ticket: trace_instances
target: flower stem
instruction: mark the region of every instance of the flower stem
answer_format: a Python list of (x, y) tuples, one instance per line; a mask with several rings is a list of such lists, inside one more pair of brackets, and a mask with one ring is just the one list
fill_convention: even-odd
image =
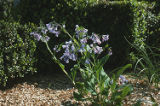
[(77, 45), (78, 47), (79, 45), (79, 44), (77, 40), (70, 35), (68, 31), (63, 28), (63, 32), (67, 34)]
[(53, 61), (59, 65), (62, 70), (71, 81), (73, 84), (74, 86), (75, 84), (74, 80), (72, 80), (72, 79), (69, 75), (65, 69), (65, 67), (56, 57), (51, 50), (47, 42), (45, 42), (46, 46), (48, 50), (52, 56)]

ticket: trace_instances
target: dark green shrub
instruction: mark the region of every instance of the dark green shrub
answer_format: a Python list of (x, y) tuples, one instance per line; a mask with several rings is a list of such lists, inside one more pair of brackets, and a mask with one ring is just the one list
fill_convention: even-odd
[(0, 20), (5, 19), (3, 20), (11, 19), (12, 16), (11, 13), (12, 8), (11, 10), (12, 6), (12, 2), (9, 0), (1, 0), (0, 3)]
[(159, 12), (160, 8), (160, 1), (156, 0), (156, 2), (152, 2), (152, 6), (153, 5), (151, 9), (150, 7), (150, 13), (149, 11), (150, 16), (148, 20), (149, 21), (148, 28), (148, 32), (149, 36), (147, 40), (147, 44), (152, 45), (150, 46), (158, 47), (159, 49), (160, 45), (160, 23), (159, 25), (160, 21), (160, 10)]
[(36, 49), (36, 47), (35, 43), (33, 39), (30, 35), (31, 30), (33, 27), (33, 25), (20, 25), (19, 23), (15, 22), (7, 22), (3, 20), (1, 20), (0, 23), (0, 48), (0, 83), (4, 85), (5, 86), (8, 79), (18, 77), (24, 77), (25, 74), (36, 72), (35, 65), (36, 60), (34, 56), (34, 53)]
[[(72, 1), (65, 0), (61, 0), (57, 1), (53, 0), (40, 0), (42, 1), (36, 0), (21, 0), (20, 4), (16, 6), (15, 13), (15, 17), (19, 17), (19, 18), (22, 23), (31, 22), (38, 24), (41, 20), (45, 23), (47, 23), (53, 20), (54, 20), (59, 23), (65, 23), (68, 29), (67, 30), (72, 34), (76, 24), (83, 26), (88, 29), (89, 29), (89, 31), (101, 34), (105, 33), (110, 35), (110, 43), (113, 50), (113, 55), (110, 60), (111, 60), (108, 64), (109, 67), (115, 66), (115, 67), (123, 64), (128, 62), (130, 58), (129, 56), (130, 52), (131, 51), (129, 46), (124, 37), (125, 37), (131, 41), (138, 44), (143, 46), (144, 43), (143, 43), (146, 38), (146, 36), (142, 36), (146, 33), (147, 29), (146, 28), (147, 24), (146, 20), (147, 14), (145, 10), (148, 4), (142, 3), (144, 2), (135, 4), (131, 2), (122, 2), (124, 1), (117, 2), (113, 1), (113, 2), (106, 1), (108, 2), (96, 2), (93, 0), (87, 0), (89, 1), (81, 0), (70, 0)], [(43, 50), (45, 49), (40, 49)]]

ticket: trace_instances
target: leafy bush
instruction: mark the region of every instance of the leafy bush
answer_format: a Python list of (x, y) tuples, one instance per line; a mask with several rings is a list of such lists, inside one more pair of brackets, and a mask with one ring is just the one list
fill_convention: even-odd
[[(127, 62), (126, 57), (127, 57), (129, 53), (129, 47), (124, 39), (124, 36), (130, 36), (131, 34), (131, 30), (127, 30), (131, 24), (130, 18), (131, 19), (132, 19), (129, 14), (131, 13), (130, 8), (129, 10), (129, 5), (124, 4), (123, 2), (106, 4), (102, 3), (98, 6), (97, 2), (93, 2), (93, 0), (89, 0), (89, 2), (82, 0), (76, 0), (71, 1), (63, 0), (59, 1), (49, 0), (43, 0), (40, 2), (37, 0), (33, 1), (29, 0), (21, 0), (20, 4), (16, 6), (17, 10), (17, 13), (20, 18), (21, 22), (24, 23), (31, 21), (37, 24), (42, 20), (43, 23), (47, 23), (53, 20), (60, 23), (64, 23), (67, 27), (67, 29), (71, 34), (74, 33), (72, 29), (73, 29), (75, 24), (78, 24), (83, 26), (89, 29), (90, 31), (89, 33), (93, 32), (102, 34), (103, 33), (108, 32), (108, 34), (112, 36), (110, 36), (110, 41), (109, 41), (113, 50), (115, 54), (114, 53), (111, 57), (113, 61), (108, 63), (108, 66), (112, 67), (113, 66), (121, 65)], [(128, 23), (126, 25), (126, 19)], [(44, 50), (46, 48), (44, 48), (40, 50)], [(114, 42), (116, 42), (116, 46)], [(115, 61), (119, 61), (118, 63)], [(46, 52), (44, 55), (47, 54)]]
[(4, 19), (5, 20), (10, 19), (12, 17), (11, 10), (12, 6), (12, 2), (8, 0), (9, 1), (5, 0), (1, 0), (0, 3), (0, 20)]
[(5, 86), (8, 79), (18, 77), (24, 77), (25, 74), (30, 73), (36, 72), (35, 65), (36, 60), (34, 56), (35, 50), (36, 50), (36, 46), (34, 41), (32, 37), (31, 38), (29, 34), (31, 30), (32, 32), (33, 25), (20, 25), (19, 23), (15, 22), (7, 22), (3, 20), (1, 20), (0, 23), (0, 48), (0, 83), (4, 85)]
[[(128, 44), (124, 38), (124, 36), (132, 42), (133, 42), (141, 47), (143, 47), (148, 34), (148, 24), (152, 23), (153, 22), (149, 21), (149, 17), (153, 17), (149, 13), (149, 9), (153, 5), (146, 2), (139, 2), (135, 0), (116, 1), (112, 1), (100, 2), (100, 0), (69, 0), (71, 1), (65, 0), (58, 1), (52, 0), (41, 0), (39, 3), (39, 0), (21, 0), (21, 2), (15, 7), (15, 11), (14, 15), (23, 23), (30, 22), (30, 21), (37, 24), (41, 21), (40, 20), (44, 23), (47, 23), (53, 20), (60, 23), (64, 23), (68, 26), (67, 29), (71, 34), (74, 33), (72, 29), (73, 29), (75, 24), (81, 25), (89, 29), (90, 33), (94, 31), (95, 33), (99, 33), (101, 34), (106, 32), (110, 35), (110, 40), (109, 42), (111, 46), (114, 53), (110, 58), (114, 61), (109, 61), (106, 65), (106, 67), (113, 67), (120, 66), (124, 64), (129, 62), (131, 59), (131, 57), (129, 57), (131, 51), (135, 51), (130, 48)], [(42, 45), (39, 52), (43, 52), (45, 54), (41, 55), (46, 57), (48, 63), (45, 64), (51, 64), (51, 59), (47, 58), (49, 53), (47, 53), (43, 51), (40, 51), (45, 49)], [(65, 39), (65, 36), (62, 38)]]
[(149, 20), (148, 29), (148, 33), (149, 35), (147, 40), (147, 44), (152, 46), (155, 47), (159, 48), (160, 46), (160, 23), (159, 25), (160, 21), (160, 10), (159, 12), (160, 8), (160, 1), (156, 0), (156, 3), (155, 1), (153, 2), (152, 0), (152, 8), (149, 8), (149, 13), (148, 11), (150, 18), (149, 16), (148, 22)]

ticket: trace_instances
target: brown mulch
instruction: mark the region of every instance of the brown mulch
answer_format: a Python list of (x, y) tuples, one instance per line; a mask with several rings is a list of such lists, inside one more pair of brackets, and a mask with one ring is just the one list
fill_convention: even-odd
[(135, 104), (136, 103), (139, 101), (141, 101), (141, 106), (152, 106), (153, 104), (153, 100), (151, 99), (154, 99), (157, 104), (160, 105), (160, 86), (157, 88), (156, 89), (154, 85), (150, 85), (149, 87), (147, 80), (143, 78), (140, 78), (140, 75), (138, 78), (132, 75), (124, 75), (129, 82), (129, 84), (132, 84), (133, 88), (133, 92), (128, 96), (126, 98), (124, 101), (126, 101), (123, 103), (127, 105), (126, 106)]
[[(0, 106), (86, 106), (90, 104), (86, 102), (78, 102), (74, 100), (73, 95), (73, 91), (75, 90), (70, 82), (65, 75), (61, 74), (48, 74), (41, 76), (43, 75), (37, 74), (39, 75), (30, 76), (26, 78), (21, 81), (17, 81), (18, 83), (8, 88), (1, 90), (0, 91)], [(160, 104), (160, 90), (157, 89), (153, 86), (148, 86), (146, 80), (135, 78), (134, 76), (130, 75), (125, 75), (126, 79), (130, 82), (129, 83), (133, 85), (134, 89), (132, 93), (128, 96), (126, 98), (123, 102), (125, 106), (130, 106), (134, 104), (139, 101), (142, 101), (141, 106), (151, 106), (153, 105), (151, 99), (154, 98), (157, 103)]]

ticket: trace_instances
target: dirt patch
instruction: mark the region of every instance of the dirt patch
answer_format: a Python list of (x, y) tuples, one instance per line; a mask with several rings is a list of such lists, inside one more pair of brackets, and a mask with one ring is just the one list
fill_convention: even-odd
[[(31, 76), (26, 78), (22, 81), (17, 84), (15, 84), (11, 87), (5, 90), (0, 90), (0, 102), (1, 106), (50, 106), (52, 105), (57, 106), (87, 106), (90, 104), (86, 102), (78, 102), (74, 100), (73, 95), (74, 88), (70, 82), (65, 75), (61, 74), (50, 74), (42, 75), (38, 74), (38, 75)], [(126, 98), (123, 102), (125, 106), (130, 106), (134, 104), (139, 101), (142, 101), (141, 106), (152, 106), (152, 99), (154, 98), (156, 102), (160, 104), (160, 90), (157, 89), (152, 86), (150, 88), (147, 84), (145, 80), (140, 80), (130, 75), (125, 75), (127, 80), (129, 81), (129, 83), (133, 85), (134, 91), (128, 96)]]

